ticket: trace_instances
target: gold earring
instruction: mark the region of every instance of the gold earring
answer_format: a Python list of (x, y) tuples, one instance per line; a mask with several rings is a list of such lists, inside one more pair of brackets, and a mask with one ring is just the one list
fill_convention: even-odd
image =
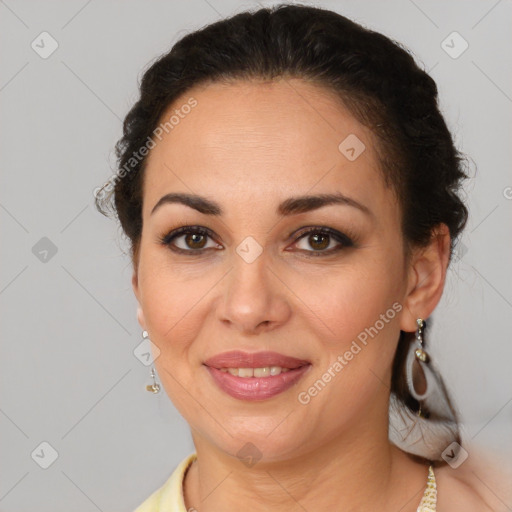
[(153, 383), (146, 386), (146, 390), (155, 394), (159, 393), (160, 389), (161, 389), (159, 384), (156, 381), (154, 368), (152, 368), (151, 371), (151, 378), (153, 379)]

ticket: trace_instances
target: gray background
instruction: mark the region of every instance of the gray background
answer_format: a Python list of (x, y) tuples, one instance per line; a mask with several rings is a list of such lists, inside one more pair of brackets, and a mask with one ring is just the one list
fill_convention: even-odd
[[(1, 154), (0, 215), (2, 242), (0, 248), (1, 365), (0, 370), (0, 511), (130, 511), (165, 481), (178, 462), (194, 449), (187, 426), (163, 392), (156, 396), (146, 392), (150, 371), (132, 353), (141, 340), (130, 280), (131, 270), (125, 244), (115, 223), (103, 217), (93, 208), (93, 191), (114, 172), (113, 146), (121, 134), (121, 121), (137, 96), (137, 80), (143, 68), (185, 33), (258, 3), (221, 0), (157, 1), (0, 1), (0, 48)], [(444, 296), (435, 313), (431, 339), (433, 353), (462, 413), (466, 438), (484, 448), (512, 455), (511, 426), (512, 422), (511, 265), (512, 176), (511, 169), (511, 1), (399, 1), (335, 1), (311, 2), (337, 11), (408, 45), (439, 85), (442, 108), (459, 147), (473, 158), (472, 179), (465, 187), (471, 214), (457, 258), (450, 269)], [(440, 43), (455, 30), (470, 44), (458, 59), (446, 54)], [(53, 54), (44, 60), (30, 46), (46, 30), (60, 45)], [(58, 452), (58, 459), (46, 470), (39, 466), (51, 458), (51, 450), (39, 444), (46, 441)], [(46, 242), (46, 236), (58, 249), (41, 261)]]

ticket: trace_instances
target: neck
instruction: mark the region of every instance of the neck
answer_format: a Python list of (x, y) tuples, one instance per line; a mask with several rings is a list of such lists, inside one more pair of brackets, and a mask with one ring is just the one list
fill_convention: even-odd
[(398, 510), (414, 500), (419, 502), (426, 482), (427, 472), (426, 466), (413, 460), (388, 441), (387, 414), (385, 428), (374, 429), (371, 422), (362, 422), (348, 432), (333, 438), (328, 442), (287, 460), (267, 461), (263, 458), (249, 469), (239, 459), (219, 450), (195, 431), (193, 435), (198, 460), (188, 472), (184, 491), (187, 510), (192, 507), (203, 512), (238, 509), (241, 503), (250, 503), (251, 511), (317, 510), (327, 507), (336, 510)]

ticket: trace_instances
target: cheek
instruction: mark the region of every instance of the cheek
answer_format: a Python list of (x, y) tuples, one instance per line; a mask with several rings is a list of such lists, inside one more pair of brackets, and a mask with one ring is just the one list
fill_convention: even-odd
[[(140, 272), (143, 284), (142, 305), (147, 325), (151, 328), (153, 337), (160, 339), (164, 343), (173, 340), (178, 340), (189, 338), (193, 333), (189, 330), (195, 326), (199, 329), (202, 323), (192, 321), (201, 311), (207, 297), (218, 280), (212, 273), (205, 272), (203, 267), (201, 273), (194, 272), (191, 267), (172, 265), (170, 258), (166, 258), (165, 251), (154, 251), (148, 250), (140, 264)], [(189, 335), (183, 336), (183, 329), (186, 329)]]
[(309, 385), (313, 385), (318, 379), (327, 383), (328, 390), (318, 402), (328, 402), (332, 399), (342, 401), (349, 409), (361, 401), (367, 400), (381, 388), (382, 382), (386, 382), (390, 375), (392, 362), (400, 330), (399, 325), (400, 312), (403, 308), (400, 294), (402, 286), (400, 268), (384, 259), (370, 259), (361, 265), (339, 273), (337, 278), (329, 280), (326, 287), (314, 287), (310, 293), (308, 305), (316, 312), (315, 329), (320, 335), (324, 355), (315, 373), (309, 380)]
[(172, 271), (160, 267), (157, 271), (153, 271), (146, 274), (143, 309), (151, 340), (159, 348), (159, 355), (155, 362), (159, 378), (168, 396), (181, 414), (187, 417), (191, 414), (191, 407), (194, 401), (190, 399), (190, 391), (196, 396), (197, 392), (192, 390), (193, 386), (190, 370), (192, 363), (190, 359), (194, 339), (198, 338), (202, 323), (197, 319), (197, 315), (201, 314), (201, 299), (210, 287), (194, 279), (194, 286), (189, 286)]
[[(325, 281), (326, 285), (316, 284), (312, 287), (310, 282), (304, 282), (305, 303), (316, 315), (320, 331), (329, 344), (337, 344), (342, 340), (346, 343), (354, 339), (377, 323), (378, 330), (387, 330), (387, 326), (399, 315), (397, 309), (401, 309), (401, 276), (394, 265), (385, 265), (384, 262), (375, 261), (362, 263), (343, 270), (330, 272), (329, 277)], [(386, 329), (382, 329), (384, 320)]]

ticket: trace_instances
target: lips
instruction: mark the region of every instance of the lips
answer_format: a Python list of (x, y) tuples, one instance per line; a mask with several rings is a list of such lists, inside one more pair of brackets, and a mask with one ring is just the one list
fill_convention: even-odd
[(227, 368), (257, 368), (274, 366), (278, 366), (283, 368), (294, 369), (310, 364), (308, 360), (303, 360), (288, 356), (278, 353), (269, 351), (253, 353), (248, 353), (240, 351), (231, 351), (216, 355), (205, 361), (205, 365), (216, 369)]
[[(209, 358), (204, 364), (215, 384), (225, 393), (238, 400), (253, 401), (269, 399), (289, 389), (301, 379), (310, 369), (311, 365), (309, 361), (296, 358), (273, 352), (248, 353), (239, 351), (232, 351), (223, 353)], [(247, 370), (251, 374), (251, 369), (257, 369), (260, 374), (264, 372), (265, 376), (256, 376), (257, 370), (254, 371), (254, 376), (247, 376)], [(234, 375), (225, 369), (235, 370)], [(242, 371), (244, 375), (239, 374), (235, 369)], [(269, 368), (269, 372), (262, 370)]]

